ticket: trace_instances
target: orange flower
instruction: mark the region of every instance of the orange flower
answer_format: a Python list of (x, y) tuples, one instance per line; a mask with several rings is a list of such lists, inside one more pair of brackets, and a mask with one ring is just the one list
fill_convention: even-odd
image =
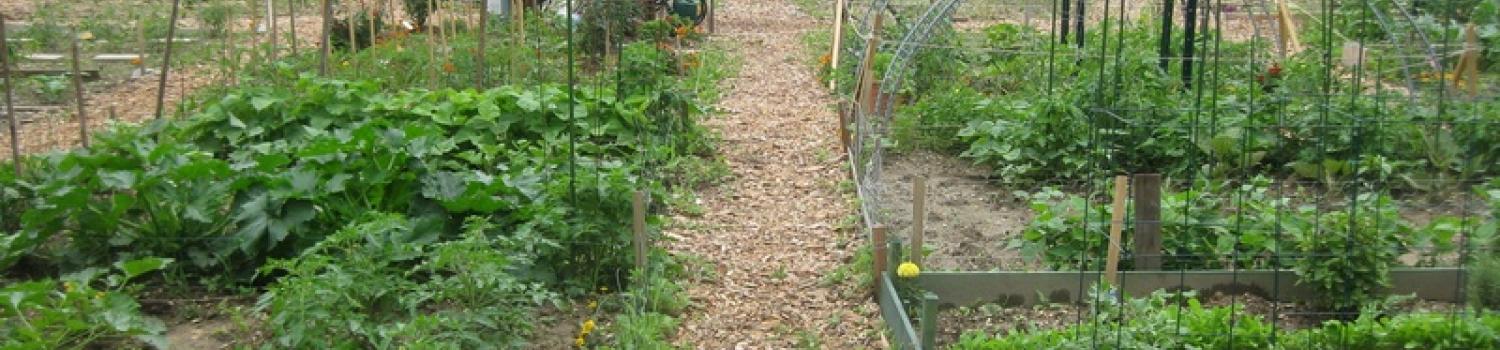
[(130, 63), (134, 66), (140, 66), (144, 63), (141, 57), (137, 56), (137, 57), (131, 59)]
[(825, 54), (821, 56), (820, 55), (819, 61), (822, 66), (830, 66), (832, 61), (832, 59), (831, 54)]
[(677, 38), (680, 39), (684, 38), (688, 35), (690, 30), (688, 26), (679, 26), (678, 28), (677, 26), (675, 33)]
[(445, 62), (447, 63), (444, 63), (442, 68), (444, 72), (449, 73), (454, 73), (456, 72), (456, 68), (454, 64), (450, 62)]

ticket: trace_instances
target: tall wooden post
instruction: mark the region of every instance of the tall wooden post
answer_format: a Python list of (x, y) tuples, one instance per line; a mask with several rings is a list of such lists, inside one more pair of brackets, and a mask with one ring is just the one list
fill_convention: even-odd
[(15, 173), (18, 177), (22, 171), (21, 164), (19, 136), (18, 129), (19, 125), (18, 118), (15, 113), (13, 96), (14, 88), (14, 80), (12, 75), (9, 51), (6, 32), (6, 26), (3, 20), (0, 20), (0, 75), (4, 80), (5, 115), (9, 123), (9, 131), (12, 160)]
[(160, 119), (163, 115), (167, 82), (171, 60), (172, 50), (174, 45), (177, 20), (180, 8), (180, 0), (173, 0), (171, 13), (168, 26), (162, 63), (162, 68), (160, 73), (154, 117)]
[(633, 194), (633, 219), (632, 224), (633, 230), (635, 258), (635, 266), (637, 270), (644, 275), (647, 267), (647, 257), (649, 253), (646, 230), (645, 219), (645, 201), (646, 195), (644, 191), (635, 191)]
[(1122, 175), (1115, 177), (1114, 192), (1109, 235), (1105, 276), (1106, 281), (1112, 285), (1118, 285), (1119, 280), (1117, 274), (1120, 251), (1121, 233), (1123, 229), (1126, 206), (1126, 199), (1128, 184), (1128, 178)]
[(922, 262), (924, 254), (924, 239), (926, 188), (926, 176), (919, 176), (914, 179), (913, 188), (913, 192), (911, 236), (910, 261), (919, 266), (923, 266)]
[(86, 148), (89, 147), (89, 141), (88, 122), (85, 111), (84, 88), (82, 80), (80, 64), (80, 50), (78, 38), (75, 36), (72, 41), (71, 50), (71, 77), (75, 98), (75, 102), (77, 117), (79, 124), (79, 133), (82, 146)]
[(267, 18), (266, 22), (269, 32), (269, 38), (268, 42), (269, 46), (267, 61), (269, 62), (277, 60), (277, 54), (278, 38), (279, 32), (277, 26), (276, 14), (274, 6), (274, 0), (266, 0), (266, 10)]
[(320, 37), (319, 76), (327, 77), (329, 72), (329, 57), (331, 54), (331, 48), (330, 41), (331, 35), (332, 7), (331, 0), (322, 0), (322, 25)]
[(1136, 174), (1133, 183), (1135, 209), (1134, 213), (1135, 221), (1135, 227), (1133, 238), (1135, 269), (1140, 270), (1161, 270), (1162, 260), (1161, 254), (1162, 244), (1161, 202), (1160, 198), (1161, 188), (1161, 174)]
[(487, 28), (489, 20), (489, 16), (488, 1), (481, 1), (478, 27), (476, 61), (476, 88), (482, 91), (485, 87), (485, 80), (487, 76), (488, 68), (486, 57)]
[(873, 67), (875, 63), (875, 57), (877, 54), (880, 41), (879, 36), (879, 31), (882, 27), (884, 15), (880, 14), (876, 14), (870, 29), (870, 35), (866, 41), (866, 50), (864, 59), (862, 60), (860, 80), (860, 87), (856, 96), (860, 103), (860, 110), (862, 114), (869, 114), (874, 112), (875, 104), (875, 96), (878, 96), (878, 92), (874, 91), (876, 87)]
[(293, 56), (297, 55), (299, 50), (298, 46), (297, 21), (296, 3), (300, 0), (287, 0), (287, 9), (289, 17), (289, 30), (290, 34), (288, 38), (291, 53)]

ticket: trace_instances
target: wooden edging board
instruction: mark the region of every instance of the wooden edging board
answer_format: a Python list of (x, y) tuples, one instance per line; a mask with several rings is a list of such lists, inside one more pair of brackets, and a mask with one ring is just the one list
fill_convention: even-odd
[[(1100, 278), (1100, 271), (1001, 272), (922, 272), (917, 281), (923, 289), (936, 294), (942, 307), (964, 306), (985, 303), (996, 303), (1014, 306), (1022, 306), (1046, 303), (1074, 303)], [(1157, 290), (1180, 290), (1185, 288), (1203, 292), (1248, 293), (1279, 300), (1292, 301), (1313, 299), (1317, 294), (1311, 288), (1297, 285), (1298, 276), (1292, 270), (1201, 270), (1197, 271), (1121, 271), (1119, 276), (1121, 288), (1130, 296), (1145, 296)], [(1454, 292), (1463, 270), (1458, 268), (1399, 268), (1390, 270), (1391, 287), (1385, 292), (1396, 295), (1415, 294), (1418, 298), (1435, 301), (1456, 302), (1464, 296)]]

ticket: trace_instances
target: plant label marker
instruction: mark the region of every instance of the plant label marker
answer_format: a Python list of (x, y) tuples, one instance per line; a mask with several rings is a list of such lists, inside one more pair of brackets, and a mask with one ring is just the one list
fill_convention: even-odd
[(643, 277), (647, 267), (646, 262), (649, 251), (647, 247), (648, 243), (647, 240), (645, 218), (645, 207), (646, 193), (643, 191), (635, 191), (633, 194), (632, 204), (633, 210), (633, 222), (632, 220), (635, 254), (635, 266), (637, 270), (641, 272)]
[(71, 42), (71, 68), (72, 72), (71, 77), (75, 98), (75, 102), (77, 117), (79, 124), (79, 134), (82, 147), (86, 148), (89, 147), (89, 142), (88, 123), (85, 110), (84, 88), (80, 66), (80, 48), (79, 40), (75, 37)]
[(1161, 270), (1161, 250), (1162, 246), (1160, 210), (1161, 174), (1135, 174), (1134, 179), (1134, 196), (1135, 210), (1134, 252), (1135, 270)]
[(911, 233), (910, 261), (921, 267), (924, 253), (924, 245), (925, 207), (927, 187), (926, 184), (926, 175), (915, 177), (913, 184), (912, 222)]
[(1120, 251), (1121, 232), (1123, 228), (1126, 206), (1126, 192), (1129, 185), (1127, 176), (1115, 176), (1111, 218), (1105, 276), (1106, 281), (1113, 286), (1118, 285), (1118, 267)]

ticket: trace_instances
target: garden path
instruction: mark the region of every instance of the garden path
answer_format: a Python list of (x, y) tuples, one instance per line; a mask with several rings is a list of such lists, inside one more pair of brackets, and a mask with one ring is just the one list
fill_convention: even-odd
[(677, 334), (675, 342), (695, 348), (714, 349), (802, 347), (848, 349), (879, 347), (875, 310), (868, 293), (848, 292), (837, 280), (824, 277), (850, 260), (857, 245), (853, 243), (855, 232), (838, 229), (838, 223), (853, 212), (849, 199), (838, 189), (848, 173), (837, 144), (833, 98), (819, 84), (810, 65), (801, 58), (803, 33), (828, 25), (812, 18), (788, 0), (723, 1), (718, 11), (718, 31), (712, 40), (724, 42), (743, 63), (737, 75), (723, 82), (726, 97), (717, 106), (726, 113), (704, 121), (724, 137), (719, 149), (734, 174), (723, 184), (702, 194), (704, 215), (679, 219), (682, 228), (669, 229), (667, 235), (675, 240), (667, 245), (675, 252), (699, 256), (718, 269), (714, 277), (688, 284), (687, 292), (694, 302)]

